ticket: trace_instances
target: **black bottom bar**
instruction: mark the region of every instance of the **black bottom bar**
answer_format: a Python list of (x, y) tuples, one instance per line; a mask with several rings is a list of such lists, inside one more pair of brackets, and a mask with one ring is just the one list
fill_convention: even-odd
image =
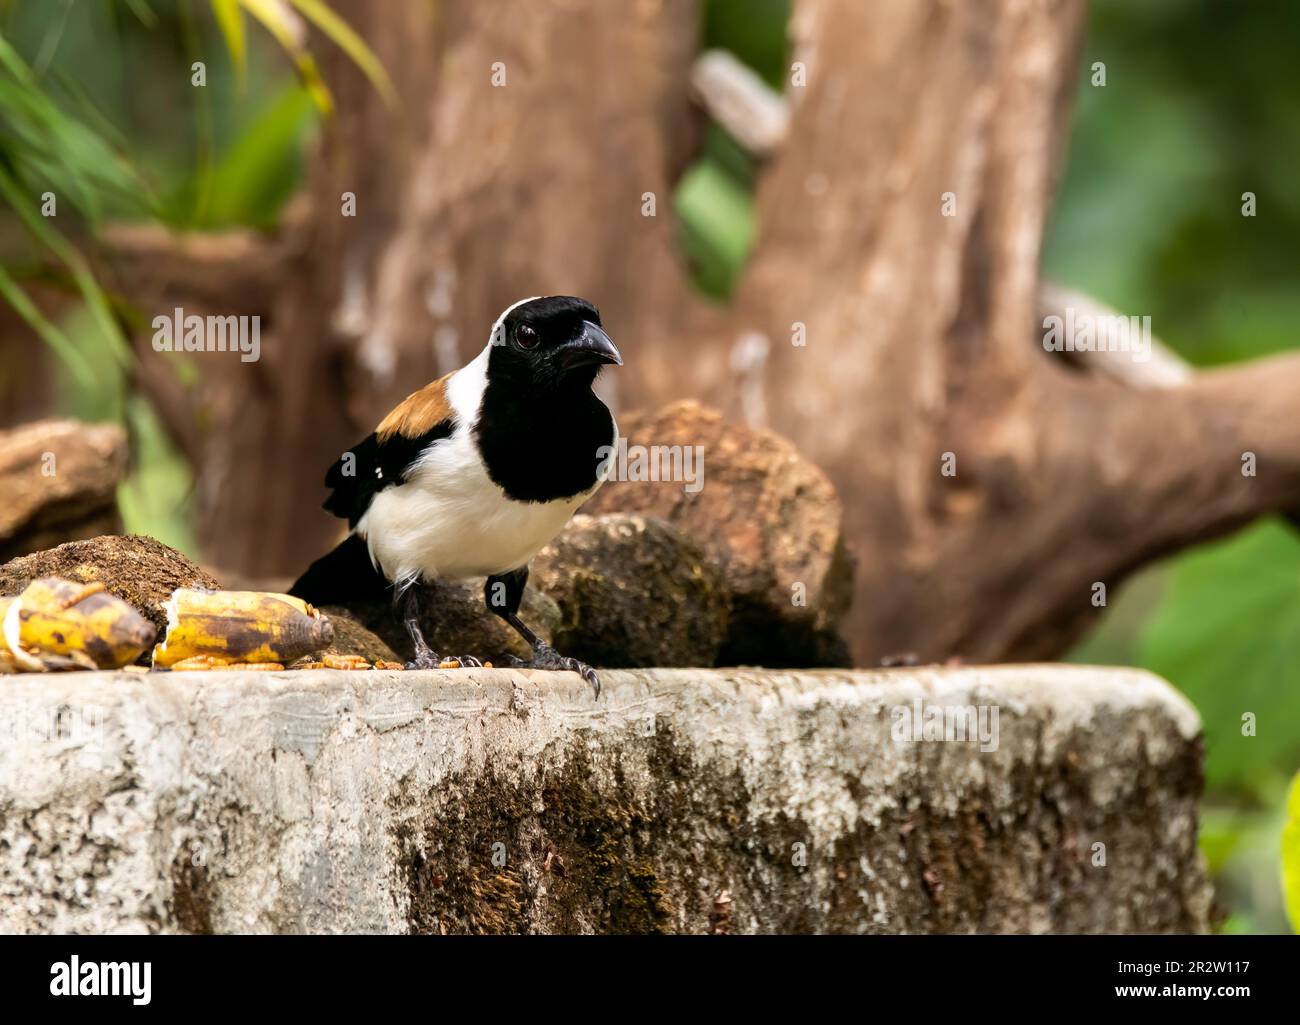
[(587, 1017), (598, 1010), (657, 1006), (674, 1017), (716, 1005), (774, 1010), (766, 1001), (778, 994), (813, 1012), (837, 1006), (869, 1012), (893, 1006), (1008, 1011), (1118, 1007), (1178, 1009), (1203, 1007), (1220, 1016), (1244, 1007), (1294, 1009), (1300, 942), (1290, 937), (568, 937), (11, 937), (0, 937), (0, 978), (7, 1017), (24, 1010), (132, 1014), (256, 1010), (371, 1014), (411, 1004), (439, 1012), (496, 1014), (513, 1002), (525, 1009)]

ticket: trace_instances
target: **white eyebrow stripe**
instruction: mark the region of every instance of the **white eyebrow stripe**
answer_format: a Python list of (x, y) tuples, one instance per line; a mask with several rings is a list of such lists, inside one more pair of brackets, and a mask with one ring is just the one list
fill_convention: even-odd
[(517, 301), (506, 308), (499, 316), (495, 322), (489, 336), (487, 344), (489, 348), (493, 344), (493, 340), (502, 326), (505, 319), (515, 308), (544, 297), (542, 296), (534, 296)]

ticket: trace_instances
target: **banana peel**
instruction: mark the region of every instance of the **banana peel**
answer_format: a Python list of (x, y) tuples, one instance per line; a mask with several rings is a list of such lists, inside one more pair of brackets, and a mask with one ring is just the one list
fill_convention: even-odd
[[(116, 669), (133, 663), (155, 639), (157, 630), (129, 604), (108, 593), (101, 582), (81, 583), (51, 577), (34, 580), (20, 596), (0, 598), (0, 674), (34, 671)], [(333, 639), (333, 626), (311, 605), (293, 596), (264, 592), (235, 592), (177, 589), (165, 607), (168, 615), (167, 632), (152, 654), (155, 668), (210, 669), (228, 668), (278, 670), (295, 659), (327, 647)]]
[(153, 664), (156, 669), (281, 667), (305, 655), (325, 648), (333, 641), (333, 628), (328, 619), (304, 600), (288, 595), (269, 592), (213, 591), (178, 588), (164, 606), (168, 619), (164, 639), (153, 648)]
[(8, 646), (3, 633), (3, 624), (9, 608), (17, 599), (13, 597), (0, 597), (0, 675), (14, 674), (22, 671), (15, 656)]
[(110, 594), (101, 582), (80, 583), (53, 577), (34, 579), (18, 597), (0, 599), (0, 636), (0, 672), (115, 669), (131, 664), (150, 646), (157, 630), (128, 603)]

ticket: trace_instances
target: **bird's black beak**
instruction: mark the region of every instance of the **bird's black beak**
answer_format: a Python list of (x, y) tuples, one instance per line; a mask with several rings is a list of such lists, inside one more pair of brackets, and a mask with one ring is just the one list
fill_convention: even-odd
[(555, 351), (565, 371), (588, 365), (609, 364), (621, 366), (623, 362), (620, 353), (608, 335), (596, 324), (584, 320), (579, 334)]

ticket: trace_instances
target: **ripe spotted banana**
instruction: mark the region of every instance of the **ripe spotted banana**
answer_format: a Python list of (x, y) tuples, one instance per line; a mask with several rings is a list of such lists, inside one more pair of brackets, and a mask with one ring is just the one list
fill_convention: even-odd
[(294, 596), (265, 592), (210, 591), (178, 588), (164, 607), (168, 617), (165, 637), (153, 650), (154, 668), (187, 668), (182, 663), (193, 666), (245, 668), (247, 664), (287, 664), (302, 656), (329, 646), (333, 638), (333, 625), (312, 606)]
[(151, 645), (157, 630), (129, 604), (107, 592), (101, 582), (79, 583), (48, 576), (32, 581), (18, 597), (0, 599), (0, 635), (0, 672), (42, 671), (76, 669), (117, 669), (133, 662)]

